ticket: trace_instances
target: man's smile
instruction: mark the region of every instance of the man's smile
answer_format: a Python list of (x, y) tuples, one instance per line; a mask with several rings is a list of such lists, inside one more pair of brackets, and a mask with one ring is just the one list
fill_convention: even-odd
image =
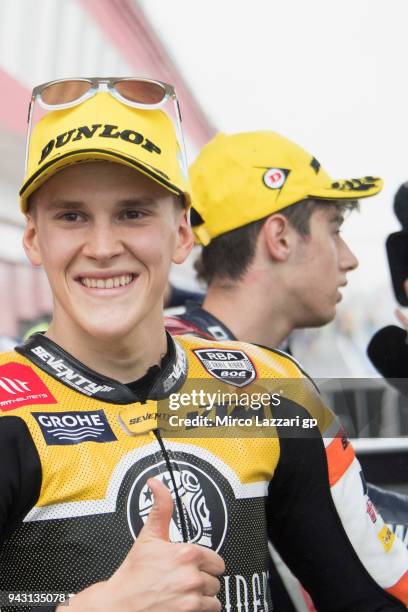
[(131, 273), (106, 273), (92, 273), (77, 277), (75, 280), (81, 283), (85, 287), (89, 289), (96, 289), (100, 290), (107, 289), (111, 290), (128, 286), (134, 282), (138, 275)]

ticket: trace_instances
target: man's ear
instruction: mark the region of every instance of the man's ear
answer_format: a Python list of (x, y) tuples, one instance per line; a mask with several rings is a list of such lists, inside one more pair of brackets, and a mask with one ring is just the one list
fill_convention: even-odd
[(34, 219), (32, 215), (28, 213), (26, 217), (26, 227), (23, 236), (23, 246), (26, 254), (29, 260), (32, 265), (37, 267), (42, 265), (42, 259), (38, 244), (38, 237), (36, 224)]
[(175, 248), (172, 259), (173, 263), (180, 264), (186, 260), (194, 245), (194, 235), (189, 220), (189, 211), (184, 208), (177, 222), (178, 228)]
[(263, 226), (262, 231), (264, 237), (265, 245), (270, 255), (274, 260), (282, 262), (287, 261), (294, 247), (296, 230), (291, 226), (287, 218), (283, 215), (277, 213), (268, 217)]

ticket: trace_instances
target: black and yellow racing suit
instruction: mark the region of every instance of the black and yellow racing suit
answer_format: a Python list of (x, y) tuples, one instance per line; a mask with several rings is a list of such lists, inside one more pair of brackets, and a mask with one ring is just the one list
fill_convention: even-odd
[[(355, 455), (333, 414), (323, 405), (311, 381), (293, 360), (279, 352), (232, 341), (215, 342), (187, 336), (169, 340), (169, 352), (162, 368), (153, 378), (147, 393), (136, 384), (125, 385), (90, 370), (41, 334), (36, 334), (24, 346), (0, 356), (0, 591), (75, 593), (96, 582), (109, 578), (126, 556), (152, 508), (152, 495), (145, 482), (154, 475), (167, 485), (175, 500), (170, 532), (172, 541), (191, 541), (215, 549), (227, 564), (219, 597), (225, 612), (272, 612), (274, 599), (268, 585), (268, 537), (311, 595), (318, 610), (368, 612), (406, 609), (408, 598), (407, 551), (370, 505)], [(263, 394), (263, 404), (252, 402)], [(9, 610), (31, 609), (23, 605)]]

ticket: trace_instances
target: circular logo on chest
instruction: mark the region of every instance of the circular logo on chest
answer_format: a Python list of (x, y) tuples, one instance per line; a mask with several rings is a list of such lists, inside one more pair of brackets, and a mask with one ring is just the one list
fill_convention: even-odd
[(172, 496), (174, 503), (173, 515), (170, 523), (169, 538), (171, 542), (183, 542), (185, 534), (189, 542), (206, 546), (218, 551), (221, 547), (225, 538), (228, 520), (226, 503), (219, 487), (210, 476), (201, 469), (184, 461), (178, 461), (171, 464), (171, 473), (168, 469), (167, 462), (163, 461), (148, 468), (137, 477), (132, 486), (128, 497), (127, 510), (128, 524), (135, 539), (145, 523), (152, 508), (154, 500), (153, 495), (146, 483), (149, 478), (154, 477), (161, 481), (169, 490)]

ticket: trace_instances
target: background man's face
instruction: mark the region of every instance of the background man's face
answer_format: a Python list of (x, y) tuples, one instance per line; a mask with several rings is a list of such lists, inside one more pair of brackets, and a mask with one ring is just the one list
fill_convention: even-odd
[(44, 265), (54, 296), (54, 319), (69, 320), (87, 333), (99, 337), (116, 337), (130, 333), (142, 320), (161, 316), (163, 297), (171, 262), (181, 263), (191, 248), (191, 233), (186, 220), (186, 213), (174, 203), (172, 194), (142, 174), (125, 166), (108, 162), (96, 162), (70, 166), (50, 178), (33, 196), (33, 211), (29, 218), (25, 236), (27, 254), (34, 265)]
[(322, 326), (329, 322), (335, 317), (337, 304), (342, 298), (340, 287), (345, 286), (347, 273), (357, 267), (358, 261), (340, 235), (340, 228), (343, 221), (343, 217), (338, 207), (333, 204), (326, 207), (316, 209), (312, 214), (310, 220), (310, 233), (306, 236), (298, 236), (297, 242), (292, 261), (291, 290), (295, 305), (296, 318), (294, 328)]

